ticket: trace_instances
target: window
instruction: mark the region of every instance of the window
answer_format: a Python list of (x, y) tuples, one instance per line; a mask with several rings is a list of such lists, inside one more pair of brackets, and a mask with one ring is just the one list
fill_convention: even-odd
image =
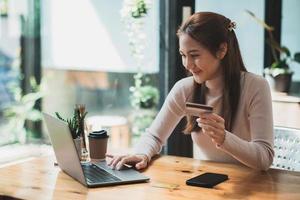
[[(120, 11), (124, 0), (115, 0), (108, 3), (106, 0), (90, 1), (81, 0), (75, 2), (71, 0), (60, 1), (58, 0), (46, 0), (43, 5), (42, 35), (43, 57), (43, 76), (44, 82), (47, 87), (48, 94), (43, 100), (43, 110), (48, 113), (53, 114), (58, 111), (63, 117), (71, 117), (75, 104), (85, 104), (88, 112), (88, 117), (99, 116), (91, 119), (102, 119), (94, 123), (92, 129), (97, 129), (102, 128), (108, 124), (115, 124), (125, 122), (120, 118), (106, 118), (112, 116), (124, 117), (127, 121), (128, 129), (133, 130), (130, 124), (141, 124), (144, 128), (146, 123), (152, 122), (147, 118), (140, 118), (139, 123), (131, 123), (135, 118), (135, 114), (130, 101), (130, 93), (129, 89), (134, 83), (133, 77), (137, 71), (137, 64), (131, 55), (127, 37), (124, 26), (121, 22), (121, 18)], [(147, 48), (145, 51), (145, 63), (142, 67), (141, 71), (147, 75), (148, 82), (146, 84), (152, 85), (158, 88), (158, 74), (159, 68), (158, 57), (159, 53), (158, 30), (158, 0), (153, 0), (152, 6), (148, 15), (145, 21), (145, 30), (147, 37)]]
[(2, 0), (4, 1), (0, 1), (0, 139), (0, 146), (17, 141), (17, 133), (12, 132), (17, 129), (14, 122), (19, 121), (14, 119), (12, 113), (10, 118), (6, 117), (6, 113), (7, 109), (12, 107), (16, 103), (14, 93), (21, 89), (20, 85), (19, 76), (20, 75), (19, 62), (20, 57), (19, 52), (20, 46), (21, 26), (20, 15), (24, 14), (26, 10), (26, 2), (22, 1), (14, 0), (6, 1)]
[(245, 64), (248, 71), (258, 74), (262, 74), (263, 70), (263, 62), (264, 58), (263, 54), (264, 46), (264, 32), (263, 28), (254, 21), (245, 13), (245, 8), (255, 13), (257, 17), (264, 19), (264, 0), (243, 1), (229, 0), (224, 1), (212, 0), (208, 1), (200, 0), (196, 0), (196, 12), (203, 11), (207, 11), (216, 12), (221, 14), (236, 22), (238, 27), (235, 30), (239, 43), (242, 56)]
[[(293, 54), (300, 51), (300, 40), (299, 36), (300, 28), (299, 23), (297, 23), (297, 19), (300, 19), (300, 15), (299, 11), (300, 5), (300, 1), (296, 0), (283, 0), (282, 17), (281, 41), (282, 46), (287, 46), (291, 52)], [(295, 72), (293, 76), (293, 81), (300, 81), (300, 65), (297, 63), (292, 63), (290, 66), (293, 71)]]
[[(91, 1), (55, 0), (44, 1), (43, 20), (43, 66), (48, 68), (93, 71), (118, 72), (125, 73), (137, 71), (137, 66), (135, 61), (130, 54), (128, 40), (124, 27), (121, 21), (120, 11), (124, 0), (117, 0), (109, 3), (105, 0)], [(158, 73), (158, 42), (151, 41), (158, 41), (158, 3), (155, 2), (145, 21), (145, 31), (147, 35), (151, 39), (147, 41), (147, 51), (145, 55), (145, 66), (142, 67), (142, 71), (146, 73)]]

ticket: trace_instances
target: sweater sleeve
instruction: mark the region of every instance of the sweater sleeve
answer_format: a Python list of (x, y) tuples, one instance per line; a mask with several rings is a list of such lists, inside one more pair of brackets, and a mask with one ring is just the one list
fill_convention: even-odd
[[(274, 153), (273, 148), (273, 123), (272, 106), (271, 95), (268, 83), (265, 79), (262, 78), (252, 83), (253, 84), (247, 92), (249, 96), (248, 118), (250, 127), (251, 136), (251, 140), (249, 141), (244, 140), (237, 136), (237, 135), (230, 132), (226, 131), (226, 137), (224, 143), (218, 147), (232, 156), (236, 159), (248, 166), (255, 169), (263, 170), (267, 170), (273, 162)], [(235, 121), (238, 123), (238, 120)]]
[(143, 154), (147, 155), (149, 162), (153, 156), (161, 151), (162, 147), (166, 142), (168, 138), (176, 126), (183, 117), (185, 112), (185, 102), (188, 96), (188, 94), (192, 87), (189, 87), (191, 80), (190, 78), (186, 78), (177, 82), (171, 90), (166, 99), (161, 109), (154, 120), (151, 125), (141, 137), (138, 142), (134, 147), (133, 152), (137, 154)]

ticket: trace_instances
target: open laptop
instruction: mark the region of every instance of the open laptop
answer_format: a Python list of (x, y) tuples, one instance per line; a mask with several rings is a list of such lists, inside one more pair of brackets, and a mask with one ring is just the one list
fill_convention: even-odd
[(66, 173), (84, 185), (88, 187), (95, 187), (112, 185), (132, 183), (145, 182), (150, 179), (137, 171), (133, 169), (128, 168), (120, 171), (114, 170), (107, 166), (105, 160), (98, 163), (92, 163), (82, 164), (79, 159), (74, 142), (69, 129), (68, 124), (48, 114), (43, 113), (44, 118), (48, 131), (54, 150), (59, 167)]

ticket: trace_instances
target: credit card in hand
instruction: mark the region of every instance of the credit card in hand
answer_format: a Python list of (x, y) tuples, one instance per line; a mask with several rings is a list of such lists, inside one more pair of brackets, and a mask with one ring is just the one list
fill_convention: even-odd
[(211, 106), (206, 105), (202, 104), (193, 103), (189, 102), (186, 102), (186, 114), (189, 115), (198, 117), (200, 114), (205, 113), (212, 113), (213, 111), (213, 107)]

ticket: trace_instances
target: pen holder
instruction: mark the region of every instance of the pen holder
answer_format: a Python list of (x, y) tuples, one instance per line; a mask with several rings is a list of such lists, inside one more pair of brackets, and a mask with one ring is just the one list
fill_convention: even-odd
[(79, 136), (78, 138), (75, 138), (74, 141), (77, 152), (79, 158), (81, 158), (81, 144), (82, 140)]

